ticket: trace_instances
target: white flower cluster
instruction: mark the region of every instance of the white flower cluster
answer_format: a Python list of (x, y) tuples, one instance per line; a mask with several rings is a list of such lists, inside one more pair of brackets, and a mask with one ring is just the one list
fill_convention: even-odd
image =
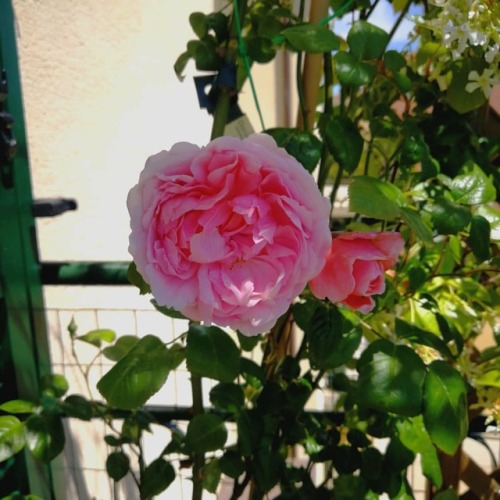
[(446, 52), (441, 58), (446, 57), (450, 53), (453, 60), (470, 57), (472, 49), (476, 54), (480, 50), (484, 59), (484, 68), (481, 72), (474, 70), (469, 73), (465, 90), (471, 93), (478, 89), (482, 90), (485, 96), (489, 97), (494, 86), (500, 84), (500, 1), (496, 0), (429, 0), (431, 4), (438, 7), (436, 17), (429, 19), (420, 19), (419, 24), (433, 31), (436, 36), (440, 38)]

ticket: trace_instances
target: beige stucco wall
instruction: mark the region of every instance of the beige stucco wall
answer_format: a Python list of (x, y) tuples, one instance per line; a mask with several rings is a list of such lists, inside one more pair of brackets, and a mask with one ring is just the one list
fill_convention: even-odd
[[(178, 81), (172, 69), (177, 56), (185, 50), (186, 42), (194, 37), (188, 22), (188, 15), (195, 10), (212, 11), (212, 0), (174, 2), (162, 0), (14, 0), (18, 23), (18, 36), (34, 190), (37, 197), (62, 196), (75, 198), (79, 204), (79, 210), (56, 219), (39, 221), (39, 235), (42, 260), (78, 259), (106, 260), (127, 259), (128, 218), (125, 207), (126, 193), (135, 182), (147, 156), (180, 141), (188, 141), (203, 144), (209, 140), (211, 121), (206, 111), (199, 108), (192, 79), (188, 76), (182, 84)], [(272, 72), (268, 68), (259, 68), (256, 78), (266, 80), (260, 95), (268, 127), (274, 124), (272, 100), (274, 96)], [(243, 109), (248, 112), (255, 128), (259, 126), (249, 90), (245, 87), (241, 100)], [(196, 74), (191, 62), (188, 75)]]

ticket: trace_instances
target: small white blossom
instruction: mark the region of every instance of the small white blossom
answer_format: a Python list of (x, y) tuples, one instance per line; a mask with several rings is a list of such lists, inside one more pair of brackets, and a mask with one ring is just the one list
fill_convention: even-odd
[(491, 94), (493, 86), (498, 82), (498, 78), (496, 78), (493, 69), (487, 68), (480, 74), (474, 70), (470, 72), (468, 76), (470, 82), (465, 86), (465, 90), (470, 93), (471, 93), (479, 89), (481, 89), (486, 97), (489, 98)]
[(500, 47), (498, 44), (493, 44), (495, 45), (489, 46), (484, 56), (487, 63), (491, 64), (496, 57), (497, 57), (499, 53)]

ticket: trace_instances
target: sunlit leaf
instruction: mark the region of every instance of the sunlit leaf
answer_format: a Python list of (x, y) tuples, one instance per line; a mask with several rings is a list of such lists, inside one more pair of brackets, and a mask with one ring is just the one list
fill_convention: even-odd
[(492, 179), (486, 175), (482, 169), (478, 165), (474, 164), (467, 172), (454, 178), (450, 184), (451, 194), (455, 202), (460, 204), (473, 205), (487, 203), (495, 200), (496, 192)]
[(402, 444), (410, 450), (421, 455), (422, 471), (425, 477), (427, 477), (433, 484), (439, 488), (442, 483), (442, 473), (436, 449), (424, 425), (422, 416), (420, 415), (413, 418), (402, 420), (397, 423), (397, 431)]
[(148, 335), (140, 339), (138, 343), (105, 374), (97, 384), (97, 388), (110, 405), (122, 409), (131, 409), (140, 407), (163, 386), (170, 371), (178, 366), (178, 350), (172, 351), (166, 348), (160, 339), (152, 335)]
[(10, 458), (23, 449), (25, 444), (24, 431), (24, 423), (20, 421), (17, 417), (10, 415), (3, 416), (0, 416), (0, 463)]
[(392, 184), (386, 183), (372, 177), (366, 176), (355, 176), (349, 187), (349, 209), (366, 216), (384, 220), (391, 220), (397, 218), (400, 214), (400, 207), (404, 202), (404, 195), (397, 187)]
[(37, 407), (37, 405), (30, 401), (16, 399), (0, 404), (0, 410), (5, 411), (3, 412), (14, 414), (20, 414), (33, 413)]
[(84, 335), (76, 337), (75, 339), (81, 341), (88, 343), (100, 349), (102, 342), (110, 343), (114, 341), (116, 337), (116, 333), (112, 330), (106, 329), (97, 329), (88, 332)]

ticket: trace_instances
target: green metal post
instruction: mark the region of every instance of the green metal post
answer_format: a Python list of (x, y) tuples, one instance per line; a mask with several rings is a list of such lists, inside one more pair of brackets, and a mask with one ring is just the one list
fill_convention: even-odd
[[(15, 19), (11, 0), (0, 0), (0, 68), (5, 68), (8, 80), (8, 91), (5, 109), (14, 120), (12, 130), (17, 143), (15, 158), (3, 165), (0, 180), (0, 378), (0, 401), (18, 398), (37, 401), (39, 394), (39, 380), (42, 375), (50, 372), (50, 362), (42, 292), (37, 254), (35, 226), (32, 211), (32, 197), (19, 69), (16, 44)], [(50, 469), (34, 460), (26, 451), (17, 455), (11, 464), (1, 464), (3, 476), (0, 480), (0, 497), (17, 490), (24, 494), (31, 492), (46, 500), (52, 498)]]

